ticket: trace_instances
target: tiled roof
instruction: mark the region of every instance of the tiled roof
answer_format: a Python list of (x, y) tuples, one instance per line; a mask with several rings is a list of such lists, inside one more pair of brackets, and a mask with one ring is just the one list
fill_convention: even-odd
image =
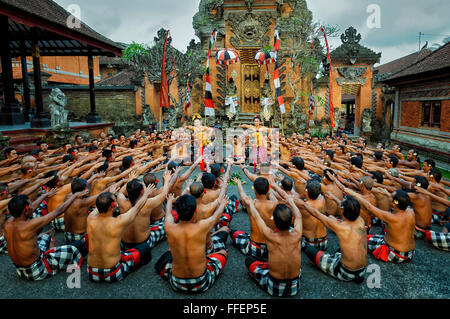
[(430, 72), (441, 70), (445, 68), (450, 68), (450, 43), (448, 43), (443, 46), (425, 57), (402, 70), (394, 74), (386, 80), (389, 81), (410, 76), (418, 75)]
[(96, 83), (96, 85), (103, 86), (129, 86), (134, 85), (133, 79), (134, 75), (133, 72), (127, 70), (123, 70), (112, 76), (104, 79)]
[[(37, 26), (44, 32), (55, 35), (62, 32), (68, 40), (61, 39), (60, 43), (64, 42), (66, 48), (71, 46), (76, 48), (76, 43), (69, 43), (74, 38), (85, 39), (85, 43), (89, 43), (92, 47), (96, 47), (108, 50), (104, 53), (119, 55), (123, 49), (120, 45), (97, 32), (81, 21), (79, 29), (76, 27), (72, 28), (67, 25), (67, 21), (71, 20), (71, 14), (62, 7), (53, 1), (49, 0), (0, 0), (0, 13), (8, 15), (12, 20), (13, 26), (11, 26), (14, 32), (28, 35), (31, 26)], [(61, 38), (61, 34), (59, 34), (59, 38)], [(79, 42), (83, 42), (81, 39)]]
[(402, 70), (409, 66), (428, 55), (433, 52), (429, 49), (425, 49), (419, 52), (415, 52), (411, 54), (395, 60), (385, 64), (379, 66), (374, 69), (377, 70), (380, 75), (386, 74), (388, 73), (393, 74)]

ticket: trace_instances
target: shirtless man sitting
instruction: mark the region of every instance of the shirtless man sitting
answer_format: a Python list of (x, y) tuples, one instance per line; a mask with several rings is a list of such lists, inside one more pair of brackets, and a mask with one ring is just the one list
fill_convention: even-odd
[(391, 212), (381, 210), (371, 204), (359, 194), (349, 189), (349, 195), (354, 196), (359, 202), (363, 206), (372, 214), (386, 223), (386, 231), (385, 235), (367, 235), (368, 250), (375, 258), (386, 262), (399, 263), (411, 261), (415, 253), (414, 226), (415, 228), (415, 215), (414, 211), (411, 207), (411, 202), (407, 192), (398, 189), (393, 195), (393, 211)]
[[(267, 246), (263, 235), (257, 225), (256, 221), (251, 214), (249, 215), (250, 225), (250, 234), (237, 230), (230, 230), (230, 235), (234, 244), (242, 254), (252, 256), (261, 259), (267, 259), (268, 255)], [(268, 199), (267, 194), (271, 188), (267, 178), (259, 177), (254, 181), (253, 186), (255, 197), (254, 204), (260, 215), (270, 229), (274, 229), (275, 225), (272, 219), (273, 215), (273, 211), (279, 202), (275, 197)], [(240, 198), (242, 203), (246, 203), (248, 195), (245, 192), (239, 179), (235, 178), (234, 181), (237, 185)]]
[(17, 274), (23, 278), (32, 281), (42, 280), (57, 273), (57, 271), (64, 270), (73, 265), (80, 267), (83, 260), (81, 253), (77, 247), (77, 243), (70, 245), (61, 246), (50, 249), (53, 238), (49, 233), (39, 234), (41, 229), (66, 210), (72, 203), (76, 199), (84, 195), (84, 191), (71, 196), (60, 206), (43, 217), (29, 219), (32, 217), (29, 198), (25, 195), (18, 195), (12, 198), (8, 204), (8, 208), (12, 216), (5, 224), (4, 229), (4, 234), (7, 244), (8, 253), (16, 268)]
[[(224, 210), (224, 212), (217, 225), (216, 224), (207, 236), (207, 240), (206, 253), (209, 254), (219, 250), (225, 249), (225, 243), (229, 233), (228, 228), (223, 227), (228, 227), (231, 222), (235, 207), (234, 202), (229, 202)], [(195, 182), (186, 187), (186, 193), (190, 193), (196, 199), (197, 207), (196, 219), (197, 221), (208, 218), (215, 212), (217, 208), (224, 199), (226, 194), (227, 187), (223, 186), (220, 190), (220, 192), (215, 200), (210, 202), (206, 202), (202, 199), (206, 194), (203, 184)], [(230, 206), (231, 204), (231, 208), (227, 208)]]
[(402, 179), (398, 178), (388, 175), (390, 179), (392, 179), (398, 182), (403, 186), (411, 190), (408, 194), (411, 202), (413, 204), (415, 216), (415, 234), (416, 238), (426, 238), (425, 231), (431, 229), (432, 219), (432, 203), (430, 197), (416, 191), (416, 188), (422, 188), (426, 190), (429, 185), (427, 178), (420, 176), (415, 176), (413, 182), (409, 182)]
[(319, 251), (312, 246), (308, 245), (305, 250), (305, 252), (311, 261), (325, 273), (333, 277), (343, 281), (352, 281), (361, 284), (364, 280), (364, 276), (366, 271), (367, 257), (367, 243), (365, 225), (364, 221), (360, 216), (360, 205), (356, 199), (349, 196), (340, 204), (340, 214), (342, 217), (342, 222), (332, 217), (327, 217), (315, 208), (300, 200), (296, 201), (297, 206), (302, 210), (321, 221), (324, 225), (335, 233), (338, 238), (340, 247), (340, 251), (333, 255), (328, 254), (323, 251)]
[[(163, 176), (163, 187), (157, 196), (154, 195), (146, 201), (145, 205), (140, 211), (132, 223), (126, 228), (122, 238), (122, 246), (124, 250), (127, 250), (135, 247), (143, 243), (147, 243), (151, 249), (162, 240), (165, 238), (164, 223), (162, 220), (157, 224), (150, 225), (151, 221), (151, 215), (154, 208), (162, 204), (168, 194), (171, 181), (173, 181), (173, 175), (168, 171), (166, 171)], [(144, 186), (142, 182), (136, 178), (127, 183), (126, 188), (128, 198), (125, 197), (123, 193), (119, 193), (118, 197), (118, 201), (120, 212), (126, 212), (133, 207), (141, 194), (144, 190)]]
[[(338, 200), (343, 201), (343, 192), (339, 188), (333, 181), (329, 175), (335, 175), (334, 171), (326, 168), (323, 172), (322, 185), (322, 194), (330, 193), (334, 195)], [(330, 200), (329, 197), (325, 197), (326, 203), (326, 214), (334, 216), (339, 216), (340, 209), (338, 204), (334, 200)]]
[[(305, 249), (307, 245), (311, 245), (317, 249), (324, 251), (328, 248), (328, 239), (326, 227), (324, 225), (321, 221), (313, 217), (305, 212), (301, 210), (303, 221), (303, 231), (302, 248)], [(321, 192), (321, 185), (319, 181), (315, 180), (308, 180), (305, 192), (306, 196), (306, 203), (319, 211), (323, 214), (327, 213), (326, 212), (326, 201), (324, 197)]]
[[(169, 281), (172, 288), (177, 291), (192, 293), (201, 293), (211, 288), (217, 278), (223, 271), (227, 261), (228, 253), (226, 250), (221, 250), (212, 254), (207, 255), (205, 250), (207, 235), (218, 221), (227, 203), (227, 199), (223, 200), (213, 215), (206, 219), (196, 220), (195, 214), (197, 207), (196, 200), (192, 195), (186, 194), (179, 197), (173, 207), (174, 196), (170, 194), (167, 203), (165, 221), (165, 228), (169, 244), (170, 250), (163, 254), (157, 262), (155, 266), (156, 272)], [(179, 222), (175, 223), (172, 211), (175, 210), (179, 218)]]
[(108, 192), (102, 193), (97, 197), (96, 202), (97, 209), (88, 216), (87, 223), (87, 232), (89, 240), (88, 271), (90, 280), (94, 282), (116, 282), (121, 280), (139, 267), (150, 262), (151, 258), (151, 250), (147, 243), (144, 243), (123, 253), (120, 246), (122, 237), (126, 227), (132, 223), (141, 209), (145, 204), (154, 187), (149, 185), (145, 190), (138, 201), (129, 211), (116, 217), (113, 216), (117, 205), (115, 196)]
[[(75, 200), (66, 211), (64, 215), (64, 223), (65, 227), (64, 231), (64, 235), (66, 243), (69, 244), (76, 241), (80, 241), (84, 243), (86, 247), (86, 251), (81, 251), (84, 257), (87, 255), (88, 245), (88, 240), (86, 231), (87, 229), (87, 218), (90, 212), (91, 207), (95, 205), (95, 202), (99, 194), (89, 196), (88, 194), (83, 197)], [(73, 194), (87, 190), (90, 182), (84, 179), (76, 178), (71, 182), (71, 191)], [(115, 193), (115, 185), (111, 185), (110, 190)]]
[(418, 160), (418, 151), (414, 149), (412, 149), (408, 151), (407, 156), (407, 160), (400, 160), (398, 165), (401, 166), (418, 170), (420, 170), (420, 164)]
[[(298, 294), (300, 283), (301, 261), (302, 219), (300, 212), (294, 203), (294, 197), (287, 197), (287, 205), (283, 204), (277, 205), (273, 211), (273, 218), (276, 228), (275, 230), (268, 227), (256, 208), (253, 200), (249, 197), (243, 198), (249, 213), (255, 220), (258, 228), (264, 236), (268, 251), (268, 261), (260, 261), (250, 255), (246, 257), (245, 263), (251, 277), (268, 293), (273, 296), (281, 297), (286, 296), (294, 296)], [(290, 227), (294, 218), (294, 224), (293, 228)]]

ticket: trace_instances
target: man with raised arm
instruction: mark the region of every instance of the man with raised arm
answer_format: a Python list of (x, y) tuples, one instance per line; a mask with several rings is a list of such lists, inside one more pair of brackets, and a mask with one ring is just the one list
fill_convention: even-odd
[[(251, 198), (245, 196), (244, 201), (247, 207), (248, 212), (255, 221), (257, 226), (263, 235), (267, 244), (268, 254), (268, 261), (261, 261), (251, 256), (246, 257), (245, 263), (251, 277), (268, 293), (273, 296), (281, 297), (286, 296), (294, 296), (298, 294), (300, 284), (301, 262), (302, 219), (300, 212), (294, 203), (293, 197), (287, 197), (287, 205), (283, 204), (277, 205), (273, 211), (273, 218), (276, 229), (267, 228), (266, 222), (262, 219)], [(291, 230), (291, 225), (294, 218), (294, 225)]]
[[(174, 194), (176, 196), (180, 196), (182, 192), (184, 183), (190, 176), (195, 169), (199, 165), (203, 158), (201, 155), (194, 163), (191, 167), (182, 174), (178, 176), (174, 184), (169, 191), (169, 192)], [(173, 161), (169, 163), (167, 167), (170, 171), (174, 172), (176, 170), (177, 166)]]
[(4, 230), (4, 234), (7, 244), (8, 253), (16, 268), (17, 274), (23, 278), (32, 281), (42, 280), (46, 278), (54, 275), (59, 271), (64, 270), (73, 265), (79, 267), (83, 261), (83, 257), (79, 250), (80, 246), (79, 243), (51, 248), (53, 237), (49, 233), (39, 234), (42, 228), (47, 225), (54, 219), (60, 215), (72, 204), (74, 200), (84, 195), (85, 191), (69, 196), (65, 202), (57, 208), (46, 215), (38, 218), (31, 218), (33, 213), (30, 207), (30, 202), (28, 196), (24, 195), (18, 195), (9, 200), (8, 207), (12, 217), (5, 223)]
[[(133, 248), (143, 243), (147, 243), (151, 249), (158, 243), (165, 238), (164, 221), (151, 225), (151, 215), (154, 208), (162, 204), (168, 194), (171, 183), (176, 177), (177, 171), (174, 176), (167, 170), (163, 175), (163, 187), (159, 193), (147, 199), (145, 204), (140, 211), (133, 222), (127, 227), (122, 237), (122, 246), (125, 250)], [(125, 197), (123, 193), (119, 193), (118, 198), (119, 209), (121, 213), (126, 212), (134, 206), (144, 189), (143, 183), (137, 179), (133, 179), (127, 183), (126, 187), (128, 198)]]
[(333, 255), (318, 250), (312, 246), (308, 245), (304, 251), (312, 262), (325, 273), (333, 277), (343, 281), (353, 281), (360, 284), (364, 281), (364, 276), (366, 271), (367, 257), (367, 240), (364, 220), (360, 216), (360, 205), (356, 199), (349, 196), (340, 204), (340, 214), (342, 217), (342, 221), (324, 215), (315, 208), (300, 200), (295, 200), (298, 207), (319, 220), (329, 229), (335, 233), (338, 238), (341, 251)]
[(415, 221), (415, 215), (414, 211), (411, 207), (411, 202), (407, 192), (398, 189), (393, 195), (393, 207), (391, 212), (381, 210), (373, 205), (359, 194), (347, 188), (348, 194), (356, 198), (362, 206), (374, 216), (385, 222), (386, 226), (386, 231), (385, 235), (367, 235), (368, 251), (376, 258), (386, 262), (400, 263), (404, 262), (411, 261), (415, 253), (415, 241), (414, 237)]
[[(167, 203), (165, 221), (165, 228), (169, 244), (170, 250), (163, 254), (155, 265), (155, 269), (163, 278), (168, 280), (172, 288), (176, 291), (192, 293), (201, 293), (211, 288), (217, 278), (223, 271), (227, 261), (228, 256), (228, 252), (224, 249), (211, 254), (207, 255), (205, 251), (207, 235), (218, 221), (228, 201), (225, 197), (217, 209), (211, 217), (205, 219), (197, 220), (195, 215), (197, 208), (196, 200), (192, 195), (186, 194), (179, 197), (173, 208), (174, 195), (170, 194)], [(175, 223), (172, 211), (175, 210), (180, 222)]]
[(415, 234), (416, 238), (425, 238), (425, 231), (431, 230), (432, 219), (433, 217), (432, 202), (430, 197), (421, 193), (417, 192), (418, 188), (428, 189), (429, 184), (428, 179), (424, 177), (419, 175), (414, 177), (414, 181), (409, 182), (399, 178), (396, 178), (388, 174), (388, 177), (400, 183), (404, 187), (410, 190), (408, 192), (408, 196), (412, 204), (414, 210), (415, 216)]
[[(267, 259), (268, 255), (267, 246), (263, 235), (257, 225), (255, 220), (252, 215), (249, 215), (250, 227), (250, 234), (248, 234), (243, 231), (237, 230), (231, 230), (230, 235), (234, 244), (243, 255), (248, 255), (262, 259)], [(268, 199), (267, 196), (271, 186), (266, 178), (260, 177), (254, 181), (253, 185), (254, 193), (256, 198), (252, 200), (261, 217), (269, 228), (274, 229), (275, 225), (272, 219), (273, 215), (273, 211), (279, 202), (275, 197)], [(237, 184), (239, 195), (242, 203), (245, 203), (249, 197), (245, 192), (239, 179), (235, 178), (233, 181)]]
[[(80, 241), (84, 243), (87, 249), (81, 253), (87, 253), (88, 245), (88, 240), (86, 231), (87, 229), (87, 218), (91, 210), (91, 207), (95, 205), (95, 202), (99, 194), (91, 196), (87, 194), (83, 197), (75, 200), (72, 205), (69, 206), (64, 215), (64, 223), (65, 227), (64, 231), (64, 235), (66, 243), (69, 244), (76, 241)], [(70, 185), (72, 194), (88, 190), (88, 187), (95, 175), (89, 181), (79, 178), (75, 178)], [(112, 192), (115, 193), (114, 189), (112, 184)]]
[(144, 243), (126, 251), (121, 251), (121, 240), (125, 230), (134, 220), (139, 212), (145, 204), (154, 187), (151, 185), (144, 190), (141, 196), (134, 206), (125, 213), (115, 217), (113, 215), (116, 210), (116, 199), (114, 195), (108, 192), (102, 193), (97, 197), (96, 202), (97, 209), (88, 216), (87, 223), (87, 233), (89, 240), (88, 271), (90, 280), (94, 282), (116, 282), (121, 280), (139, 267), (148, 263), (151, 259), (151, 251), (148, 244)]

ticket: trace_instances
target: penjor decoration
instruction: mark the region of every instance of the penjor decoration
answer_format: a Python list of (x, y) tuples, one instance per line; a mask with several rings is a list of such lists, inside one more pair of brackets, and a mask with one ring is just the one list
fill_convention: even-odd
[(281, 113), (282, 115), (286, 113), (284, 99), (282, 95), (280, 79), (278, 60), (278, 51), (280, 47), (280, 39), (278, 29), (279, 28), (275, 27), (274, 36), (274, 40), (275, 62), (274, 83), (276, 91), (276, 95), (280, 108)]
[(327, 52), (328, 61), (330, 66), (329, 71), (329, 82), (330, 80), (329, 87), (329, 110), (331, 123), (332, 129), (335, 129), (334, 108), (332, 98), (332, 75), (331, 60), (329, 47), (325, 31), (321, 26), (319, 30), (323, 33), (325, 41)]
[(208, 116), (213, 116), (215, 115), (215, 111), (213, 102), (212, 89), (210, 75), (210, 64), (209, 62), (211, 54), (212, 46), (215, 43), (216, 39), (216, 30), (214, 29), (211, 36), (209, 46), (206, 68), (206, 73), (205, 94), (205, 115)]

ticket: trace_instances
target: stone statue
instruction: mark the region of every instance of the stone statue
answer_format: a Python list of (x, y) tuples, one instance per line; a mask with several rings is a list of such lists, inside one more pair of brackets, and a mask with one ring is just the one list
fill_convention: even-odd
[(368, 133), (372, 132), (372, 109), (368, 108), (364, 109), (364, 110), (362, 114), (362, 130), (364, 133)]
[(143, 123), (141, 123), (145, 126), (152, 124), (154, 124), (155, 120), (154, 116), (150, 109), (149, 105), (144, 105), (143, 112)]
[(178, 113), (176, 107), (172, 106), (170, 106), (168, 113), (167, 120), (168, 118), (167, 129), (174, 130), (176, 127), (177, 129), (177, 115)]
[(230, 77), (228, 85), (226, 89), (225, 105), (229, 107), (228, 108), (226, 112), (226, 114), (230, 121), (233, 117), (235, 117), (238, 111), (238, 100), (237, 88), (232, 77), (231, 79)]
[(260, 115), (266, 122), (270, 121), (274, 114), (272, 106), (274, 103), (272, 91), (270, 87), (268, 79), (266, 79), (263, 85), (261, 92), (261, 104), (263, 107), (261, 111)]
[(58, 88), (53, 88), (49, 96), (50, 100), (49, 109), (51, 116), (51, 128), (58, 129), (69, 128), (68, 117), (68, 111), (64, 109), (67, 103), (66, 97), (64, 93)]

